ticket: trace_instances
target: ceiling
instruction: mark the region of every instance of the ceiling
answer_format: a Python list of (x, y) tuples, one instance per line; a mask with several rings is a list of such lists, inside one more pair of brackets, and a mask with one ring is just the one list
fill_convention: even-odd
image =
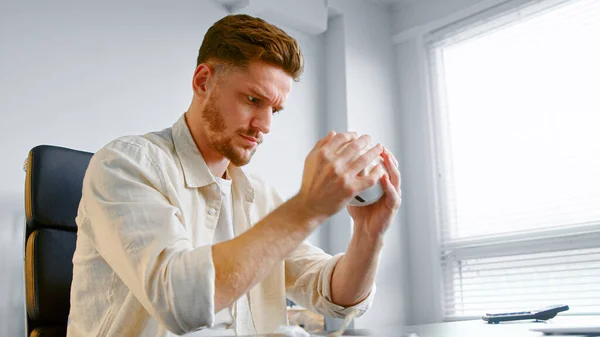
[[(368, 1), (386, 4), (399, 5), (403, 5), (414, 2), (420, 0), (368, 0)], [(249, 1), (245, 0), (213, 0), (223, 5), (238, 5), (241, 3), (246, 3)]]
[(390, 4), (400, 6), (415, 2), (420, 0), (369, 0), (369, 1), (381, 3), (386, 4)]
[[(230, 11), (241, 8), (245, 7), (249, 4), (250, 0), (212, 0), (225, 8)], [(391, 5), (399, 7), (418, 1), (426, 1), (424, 0), (368, 0), (368, 1), (385, 5)]]

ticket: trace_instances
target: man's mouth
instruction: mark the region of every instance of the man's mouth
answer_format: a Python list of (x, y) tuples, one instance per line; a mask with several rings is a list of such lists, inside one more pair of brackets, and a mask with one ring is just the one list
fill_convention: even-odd
[(261, 143), (262, 141), (257, 138), (249, 136), (244, 135), (240, 135), (251, 145), (257, 145)]
[(250, 140), (254, 142), (258, 142), (256, 138), (254, 137), (244, 136), (245, 138)]

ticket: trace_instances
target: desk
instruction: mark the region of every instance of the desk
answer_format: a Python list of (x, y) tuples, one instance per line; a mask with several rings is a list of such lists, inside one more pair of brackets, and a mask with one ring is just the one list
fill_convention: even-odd
[(529, 330), (549, 324), (564, 325), (600, 324), (600, 317), (594, 316), (559, 316), (546, 322), (522, 321), (505, 322), (498, 324), (489, 324), (481, 320), (464, 321), (408, 326), (404, 327), (404, 334), (415, 333), (420, 337), (521, 337), (534, 337), (547, 336), (540, 332), (534, 332)]
[[(575, 325), (582, 324), (600, 324), (600, 317), (594, 316), (559, 316), (547, 322), (522, 321), (512, 322), (506, 322), (498, 324), (488, 324), (482, 320), (478, 320), (451, 322), (442, 323), (407, 326), (399, 328), (392, 328), (372, 329), (364, 330), (360, 329), (347, 331), (344, 335), (355, 336), (394, 337), (403, 337), (408, 336), (412, 333), (419, 337), (536, 337), (547, 336), (542, 333), (530, 331), (529, 329), (542, 326), (546, 324), (571, 324)], [(569, 337), (575, 337), (573, 334)]]
[(547, 323), (542, 322), (534, 322), (530, 321), (518, 322), (509, 322), (497, 324), (489, 324), (481, 320), (474, 320), (472, 321), (446, 322), (447, 323), (430, 324), (405, 327), (405, 334), (415, 333), (420, 337), (512, 337), (534, 337), (545, 336), (541, 333), (528, 330)]

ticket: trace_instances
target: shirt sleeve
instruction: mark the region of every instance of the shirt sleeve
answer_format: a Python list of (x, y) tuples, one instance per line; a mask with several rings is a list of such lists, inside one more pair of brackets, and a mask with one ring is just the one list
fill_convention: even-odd
[(304, 241), (286, 260), (285, 265), (286, 293), (291, 300), (310, 310), (330, 317), (343, 318), (356, 309), (358, 313), (357, 317), (365, 313), (371, 306), (376, 290), (376, 285), (373, 286), (369, 295), (363, 300), (353, 306), (345, 307), (336, 304), (332, 302), (331, 291), (331, 281), (334, 269), (337, 263), (343, 254), (332, 256), (323, 252), (322, 250)]
[(82, 194), (82, 204), (86, 213), (79, 225), (79, 235), (87, 235), (95, 245), (100, 254), (148, 312), (170, 331), (180, 334), (212, 326), (214, 322), (214, 292), (215, 274), (211, 245), (194, 248), (188, 235), (179, 219), (180, 210), (169, 202), (167, 197), (165, 176), (149, 156), (147, 148), (138, 144), (117, 140), (108, 145), (93, 156), (84, 179)]

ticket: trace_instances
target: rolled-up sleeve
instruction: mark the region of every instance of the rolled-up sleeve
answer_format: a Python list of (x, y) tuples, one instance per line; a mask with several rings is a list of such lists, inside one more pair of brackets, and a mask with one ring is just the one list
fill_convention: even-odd
[(170, 331), (180, 334), (212, 326), (214, 322), (214, 294), (215, 272), (210, 245), (194, 248), (188, 235), (180, 220), (180, 210), (169, 202), (166, 196), (167, 182), (159, 167), (153, 163), (143, 147), (126, 142), (115, 141), (94, 155), (87, 170), (82, 190), (84, 202), (85, 215), (79, 226), (79, 232), (89, 237), (102, 257), (148, 312)]
[(376, 287), (374, 284), (369, 294), (364, 300), (350, 307), (344, 307), (333, 303), (331, 293), (331, 281), (334, 270), (337, 263), (343, 254), (332, 256), (323, 252), (322, 250), (307, 243), (303, 243), (285, 260), (286, 286), (286, 292), (288, 297), (295, 302), (312, 311), (331, 317), (342, 318), (349, 314), (354, 310), (358, 310), (358, 316), (364, 314), (370, 307), (375, 295)]

